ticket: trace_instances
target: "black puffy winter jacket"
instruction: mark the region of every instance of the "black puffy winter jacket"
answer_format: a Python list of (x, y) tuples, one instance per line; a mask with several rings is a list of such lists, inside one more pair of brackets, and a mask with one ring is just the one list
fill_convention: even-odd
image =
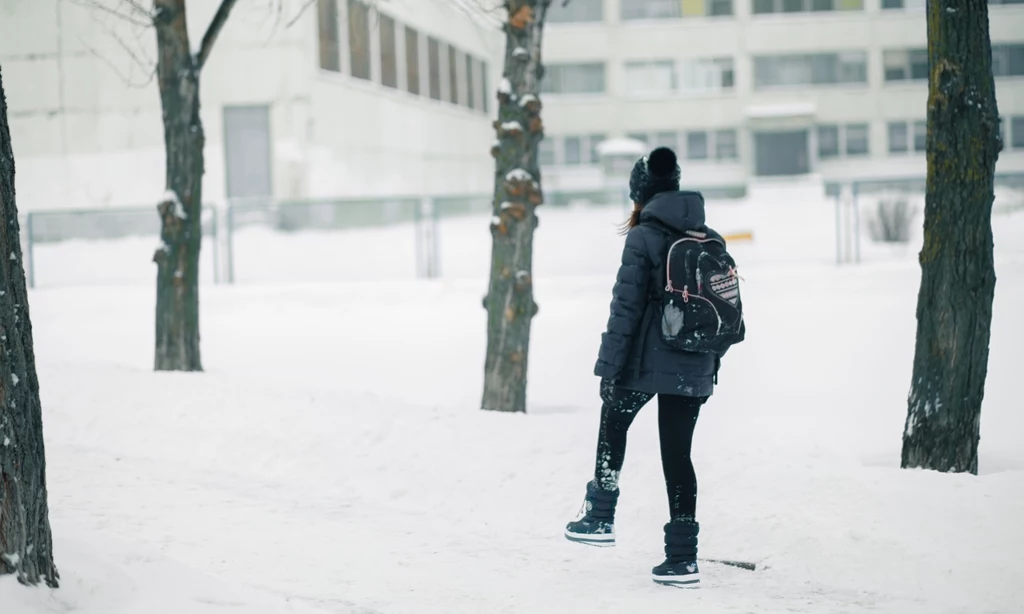
[(679, 191), (656, 194), (642, 210), (639, 224), (628, 232), (615, 285), (607, 329), (603, 336), (594, 374), (614, 381), (620, 387), (655, 394), (673, 394), (685, 396), (708, 396), (712, 394), (720, 356), (685, 352), (667, 346), (661, 337), (658, 292), (666, 283), (664, 264), (672, 236), (688, 230), (700, 230), (718, 235), (705, 226), (704, 199), (699, 192)]

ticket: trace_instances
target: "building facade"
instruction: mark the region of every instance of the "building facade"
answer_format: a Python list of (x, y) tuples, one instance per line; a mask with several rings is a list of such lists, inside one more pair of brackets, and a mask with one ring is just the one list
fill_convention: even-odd
[[(207, 144), (204, 201), (216, 203), (228, 198), (286, 199), (488, 193), (493, 187), (493, 160), (487, 155), (493, 140), (491, 91), (499, 79), (504, 37), (443, 0), (397, 0), (385, 3), (354, 0), (238, 2), (217, 42), (201, 78), (201, 109)], [(17, 191), (21, 210), (151, 206), (164, 191), (163, 131), (158, 91), (154, 79), (155, 35), (145, 16), (119, 0), (98, 0), (99, 7), (70, 0), (0, 0), (0, 54), (17, 165)], [(196, 47), (220, 0), (187, 0), (190, 37)]]
[[(671, 145), (680, 155), (685, 183), (704, 190), (738, 193), (758, 185), (791, 182), (825, 183), (923, 178), (927, 84), (925, 0), (573, 0), (566, 6), (553, 2), (544, 47), (547, 69), (544, 98), (548, 138), (543, 153), (546, 189), (584, 190), (602, 181), (595, 145), (607, 137), (634, 137), (652, 145)], [(1020, 0), (992, 0), (989, 4), (994, 75), (1004, 143), (996, 171), (1002, 174), (1024, 173), (1024, 3)]]

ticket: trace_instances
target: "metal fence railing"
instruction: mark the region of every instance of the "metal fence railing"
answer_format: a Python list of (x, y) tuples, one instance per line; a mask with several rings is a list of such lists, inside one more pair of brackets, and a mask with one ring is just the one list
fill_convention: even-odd
[[(149, 208), (81, 210), (28, 211), (21, 216), (22, 244), (29, 287), (35, 287), (40, 276), (45, 285), (103, 281), (125, 281), (142, 277), (152, 280), (154, 273), (152, 259), (159, 240), (160, 222), (155, 207)], [(202, 224), (204, 247), (201, 256), (201, 275), (211, 275), (215, 278), (219, 267), (217, 246), (218, 226), (215, 207), (207, 206), (204, 210)]]
[[(832, 198), (835, 206), (836, 264), (861, 262), (862, 229), (865, 215), (875, 215), (883, 202), (906, 201), (913, 208), (923, 210), (926, 182), (924, 177), (908, 177), (904, 178), (860, 179), (848, 182), (825, 182), (826, 195)], [(996, 199), (995, 210), (999, 212), (1024, 207), (1024, 173), (1002, 173), (995, 176)]]
[[(203, 208), (200, 283), (258, 283), (374, 279), (424, 279), (487, 276), (491, 236), (483, 227), (492, 210), (491, 194), (480, 195), (306, 200), (240, 200)], [(98, 283), (152, 283), (155, 273), (152, 257), (159, 240), (160, 223), (155, 207), (132, 209), (33, 211), (22, 214), (22, 236), (26, 270), (30, 287)], [(904, 197), (923, 200), (924, 180), (920, 178), (869, 180), (825, 184), (826, 194), (834, 200), (836, 263), (861, 261), (861, 229), (880, 198)], [(610, 220), (628, 212), (629, 203), (622, 191), (615, 189), (570, 193), (545, 192), (546, 208), (565, 209), (577, 205), (622, 208), (607, 211)], [(997, 176), (997, 188), (1019, 196), (1024, 208), (1024, 175)], [(1014, 198), (997, 197), (997, 206), (1016, 206)], [(705, 195), (711, 200), (726, 200), (724, 195)]]
[[(442, 242), (439, 235), (446, 231), (484, 241), (490, 239), (487, 232), (463, 232), (461, 225), (491, 213), (491, 195), (455, 195), (426, 197), (389, 197), (285, 200), (267, 199), (232, 200), (221, 206), (205, 205), (203, 212), (203, 241), (200, 257), (200, 283), (348, 280), (381, 275), (388, 278), (438, 278), (444, 269), (476, 272), (475, 266), (465, 263), (464, 245), (454, 240)], [(22, 214), (22, 234), (28, 280), (32, 287), (89, 283), (141, 283), (153, 280), (152, 256), (161, 228), (155, 208), (124, 209), (32, 211)], [(557, 208), (581, 202), (625, 207), (619, 190), (596, 191), (584, 193), (547, 193), (547, 206)], [(302, 258), (294, 257), (293, 251), (302, 251)]]

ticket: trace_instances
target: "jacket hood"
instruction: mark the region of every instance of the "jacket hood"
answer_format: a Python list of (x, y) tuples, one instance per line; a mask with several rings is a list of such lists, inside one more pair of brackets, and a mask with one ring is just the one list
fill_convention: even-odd
[(687, 230), (707, 230), (705, 222), (705, 206), (704, 199), (701, 193), (692, 191), (675, 191), (656, 194), (642, 209), (640, 215), (640, 222), (659, 222), (663, 225), (681, 233)]

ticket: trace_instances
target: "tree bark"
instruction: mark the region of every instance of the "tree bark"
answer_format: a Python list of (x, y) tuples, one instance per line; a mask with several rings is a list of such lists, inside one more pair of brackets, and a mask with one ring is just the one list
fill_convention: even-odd
[(15, 168), (2, 77), (0, 73), (0, 256), (0, 400), (0, 574), (16, 574), (20, 583), (33, 585), (42, 580), (52, 587), (57, 587), (59, 576), (53, 560), (51, 531), (49, 526), (41, 407), (24, 268), (20, 243), (20, 233), (14, 186)]
[(185, 0), (154, 0), (154, 20), (158, 51), (157, 72), (163, 115), (166, 161), (166, 192), (158, 207), (162, 225), (161, 234), (162, 244), (152, 258), (158, 267), (157, 283), (155, 371), (202, 371), (200, 352), (198, 280), (199, 256), (202, 237), (202, 178), (204, 171), (204, 134), (200, 113), (199, 83), (201, 70), (236, 0), (223, 0), (202, 41), (198, 54), (192, 56), (187, 27)]
[(491, 153), (496, 158), (493, 210), (491, 229), (493, 241), (489, 289), (483, 303), (488, 313), (488, 336), (482, 409), (525, 413), (528, 355), (531, 321), (538, 309), (533, 296), (532, 276), (533, 236), (538, 223), (535, 208), (543, 202), (537, 150), (544, 133), (540, 113), (539, 85), (543, 74), (541, 51), (543, 27), (550, 0), (505, 0), (508, 21), (505, 25), (506, 45), (503, 80), (498, 92), (498, 119), (494, 122), (497, 138)]
[(920, 254), (922, 277), (918, 299), (916, 348), (902, 452), (902, 467), (977, 473), (980, 414), (986, 379), (995, 278), (991, 221), (995, 165), (1001, 147), (991, 57), (987, 0), (929, 0), (927, 10), (929, 73), (926, 198), (923, 248)]

